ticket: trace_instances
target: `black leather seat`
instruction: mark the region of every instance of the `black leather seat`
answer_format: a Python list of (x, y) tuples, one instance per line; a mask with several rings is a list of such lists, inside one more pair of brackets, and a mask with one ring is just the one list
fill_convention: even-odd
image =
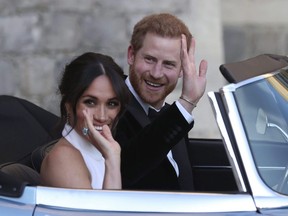
[(31, 160), (33, 168), (39, 173), (40, 173), (41, 165), (44, 158), (49, 152), (53, 147), (54, 145), (58, 140), (59, 139), (56, 139), (44, 145), (40, 146), (33, 151), (31, 155)]
[[(33, 153), (33, 158), (42, 158), (44, 149), (46, 149), (47, 145), (53, 143), (61, 137), (62, 128), (57, 127), (60, 118), (46, 110), (26, 100), (12, 96), (4, 95), (0, 95), (0, 129), (1, 133), (0, 140), (0, 171), (1, 171), (21, 181), (32, 185), (36, 185), (40, 183), (39, 172), (42, 160), (40, 159), (32, 159), (32, 151)], [(41, 151), (35, 151), (36, 149), (41, 149)], [(39, 152), (40, 156), (36, 155)]]
[(11, 163), (6, 163), (1, 165), (0, 167), (0, 171), (7, 174), (17, 180), (21, 182), (24, 182), (28, 184), (33, 186), (40, 185), (40, 174), (36, 171), (28, 166), (19, 163), (15, 163), (13, 162)]
[(0, 97), (0, 129), (1, 133), (0, 140), (0, 164), (11, 162), (17, 162), (33, 168), (31, 162), (30, 158), (32, 151), (36, 149), (39, 146), (43, 145), (61, 137), (62, 128), (57, 129), (57, 125), (59, 121), (59, 117), (40, 107), (26, 100), (12, 96), (2, 95)]

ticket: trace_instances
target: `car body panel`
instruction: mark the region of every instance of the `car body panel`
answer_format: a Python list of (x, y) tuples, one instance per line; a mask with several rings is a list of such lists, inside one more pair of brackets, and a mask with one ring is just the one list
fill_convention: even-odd
[(65, 215), (65, 212), (77, 211), (81, 215), (86, 212), (90, 214), (98, 212), (123, 213), (161, 213), (166, 213), (170, 215), (173, 213), (177, 214), (182, 213), (220, 213), (237, 213), (249, 212), (254, 214), (256, 210), (252, 197), (248, 194), (193, 193), (185, 192), (162, 192), (128, 191), (91, 190), (75, 190), (59, 188), (39, 187), (26, 187), (22, 197), (18, 198), (14, 198), (0, 197), (0, 205), (8, 207), (2, 211), (9, 212), (9, 208), (16, 211), (15, 215), (27, 209), (27, 215), (31, 215), (35, 206), (35, 215), (54, 215), (50, 212), (59, 212), (55, 215)]
[[(38, 187), (37, 196), (37, 204), (43, 206), (49, 206), (71, 208), (84, 209), (88, 209), (102, 211), (113, 211), (136, 212), (180, 212), (184, 213), (193, 212), (235, 212), (243, 211), (252, 212), (256, 210), (252, 197), (248, 194), (222, 194), (196, 193), (164, 192), (118, 191), (113, 191), (101, 190), (97, 191), (85, 190), (77, 190), (77, 192), (67, 189), (58, 189), (43, 187)], [(226, 206), (221, 205), (223, 202), (227, 204)], [(85, 202), (81, 201), (85, 198)], [(126, 204), (130, 202), (130, 206)], [(209, 205), (209, 209), (207, 209), (207, 205)]]
[(8, 197), (0, 196), (0, 205), (1, 215), (18, 216), (18, 215), (25, 216), (32, 216), (36, 205), (36, 188), (33, 189), (29, 187), (26, 187), (21, 197), (17, 198), (13, 197)]

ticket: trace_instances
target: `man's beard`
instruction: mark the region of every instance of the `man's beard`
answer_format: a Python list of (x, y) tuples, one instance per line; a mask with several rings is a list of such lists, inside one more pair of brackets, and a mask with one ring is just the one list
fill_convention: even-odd
[(129, 77), (131, 84), (136, 92), (142, 100), (144, 102), (154, 107), (158, 107), (156, 106), (159, 105), (160, 102), (162, 106), (162, 104), (165, 100), (165, 99), (174, 89), (177, 83), (174, 85), (168, 87), (170, 88), (165, 88), (165, 90), (160, 93), (162, 94), (157, 95), (156, 99), (155, 96), (156, 95), (151, 95), (146, 92), (142, 91), (140, 86), (142, 85), (142, 82), (146, 82), (138, 76), (137, 75), (133, 66), (130, 66), (129, 71)]

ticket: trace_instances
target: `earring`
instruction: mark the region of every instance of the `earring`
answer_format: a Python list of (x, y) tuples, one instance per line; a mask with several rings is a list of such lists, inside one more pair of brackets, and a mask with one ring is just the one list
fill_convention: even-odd
[(66, 123), (69, 124), (70, 124), (70, 113), (67, 113), (66, 116)]

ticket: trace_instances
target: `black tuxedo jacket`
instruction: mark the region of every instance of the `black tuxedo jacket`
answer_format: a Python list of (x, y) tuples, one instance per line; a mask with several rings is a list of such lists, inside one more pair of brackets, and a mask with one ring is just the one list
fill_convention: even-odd
[[(193, 127), (193, 123), (189, 124), (180, 112), (175, 103), (173, 104), (151, 123), (148, 117), (143, 109), (136, 99), (132, 96), (130, 104), (127, 106), (127, 110), (119, 120), (115, 137), (121, 146), (121, 163), (122, 181), (123, 189), (154, 190), (193, 190), (192, 172), (188, 158), (186, 142), (188, 141), (188, 132)], [(167, 157), (168, 152), (172, 149), (173, 156), (179, 166), (179, 180), (174, 169)], [(177, 159), (177, 155), (181, 160)], [(181, 179), (182, 176), (186, 178)]]

